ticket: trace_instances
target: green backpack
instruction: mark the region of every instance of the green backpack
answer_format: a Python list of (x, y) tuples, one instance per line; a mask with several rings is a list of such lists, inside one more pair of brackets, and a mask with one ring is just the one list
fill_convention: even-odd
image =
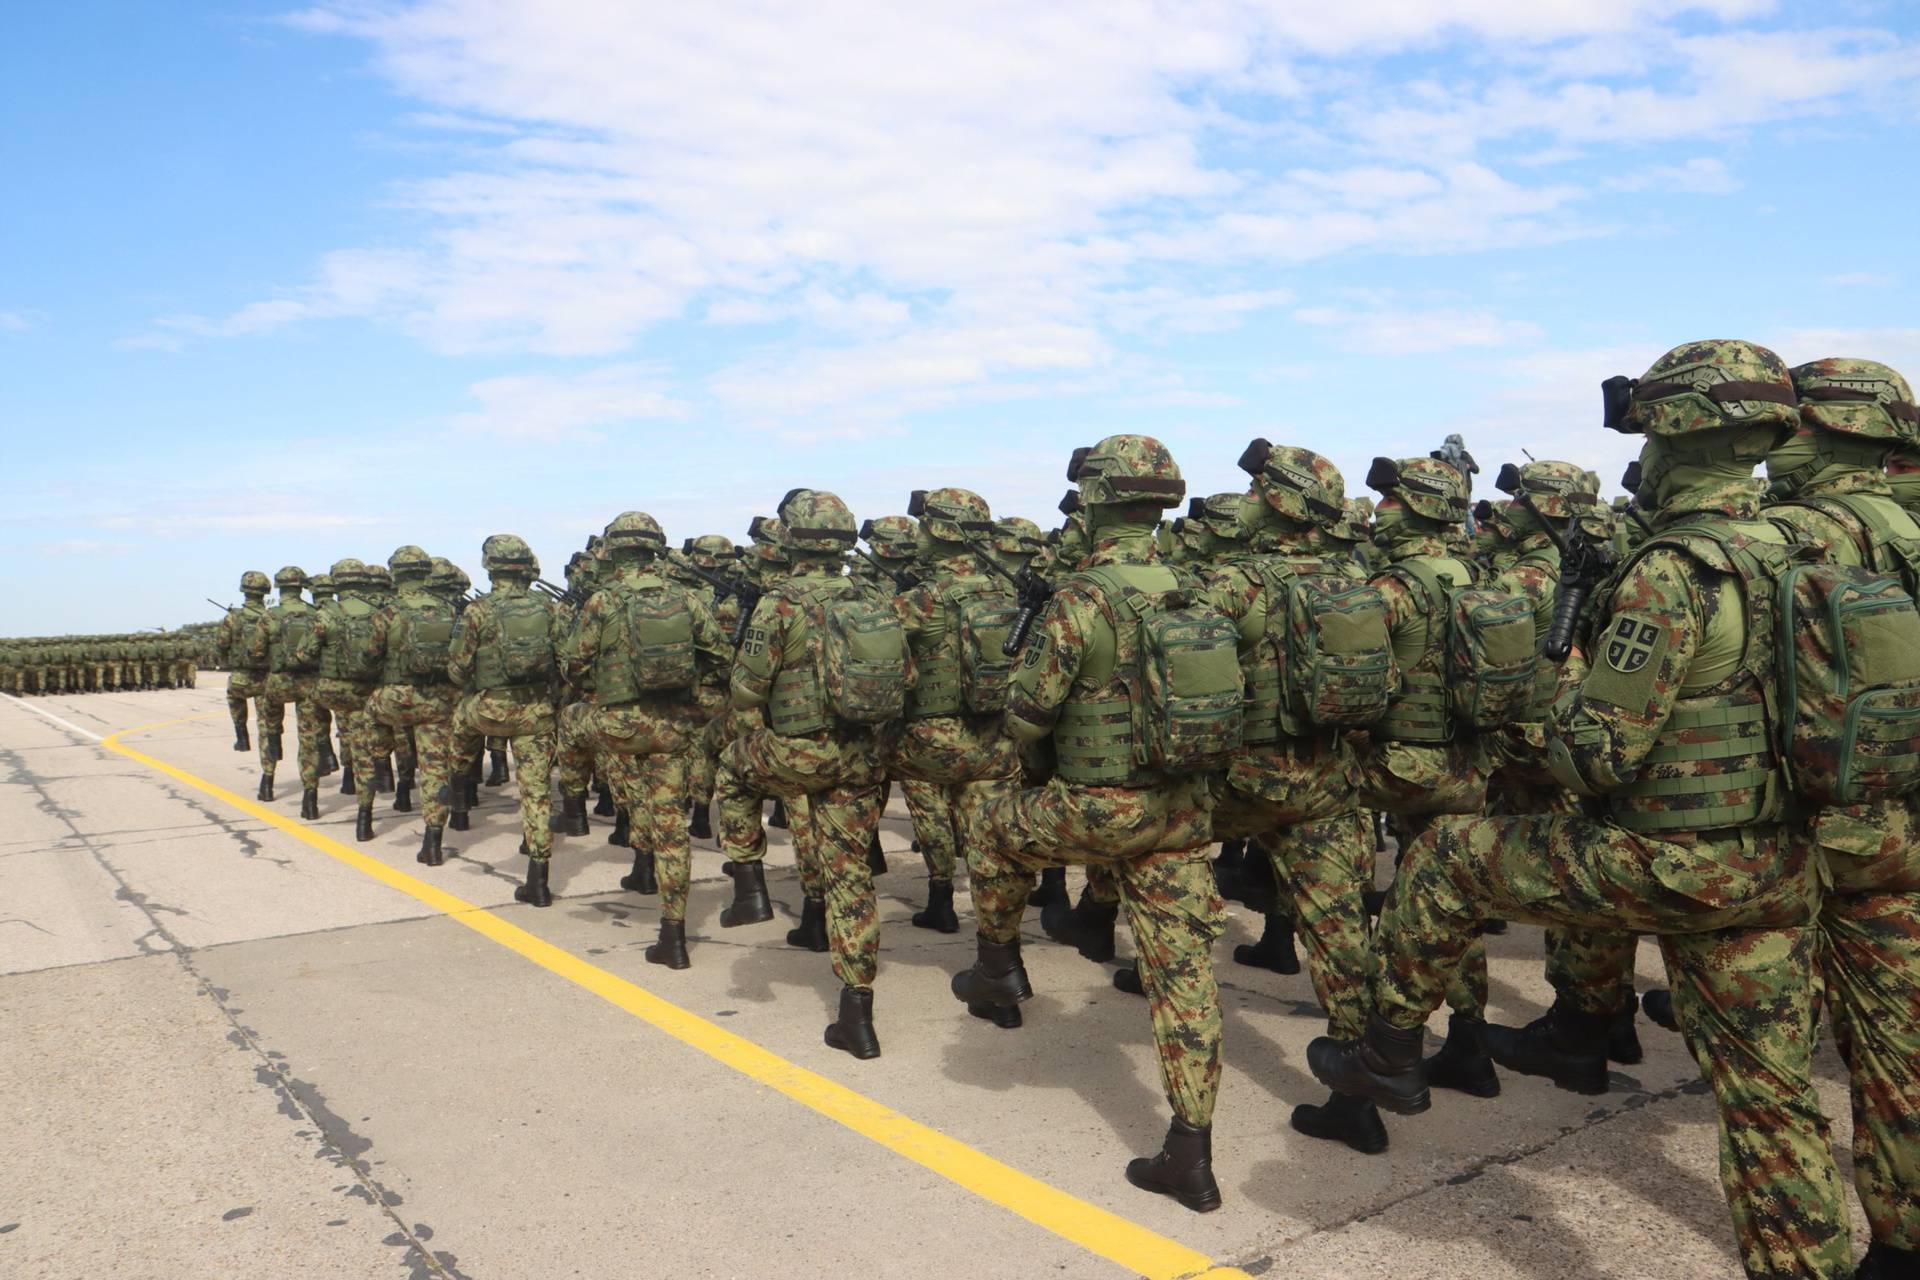
[(332, 678), (359, 682), (376, 678), (381, 670), (382, 654), (376, 643), (375, 631), (377, 608), (370, 603), (349, 597), (340, 599), (333, 607), (329, 620), (330, 628), (326, 652), (322, 657), (322, 673)]
[(551, 635), (551, 613), (546, 603), (530, 593), (507, 595), (495, 593), (489, 596), (497, 635), (482, 662), (493, 670), (485, 671), (480, 683), (481, 688), (536, 685), (547, 682), (557, 674)]
[(968, 711), (978, 714), (998, 714), (1006, 710), (1014, 660), (1006, 655), (1003, 648), (1021, 611), (1016, 599), (995, 583), (963, 591), (956, 591), (949, 596), (949, 615), (958, 626), (962, 698)]
[[(266, 612), (235, 609), (238, 619), (236, 623), (238, 655), (235, 665), (237, 669), (256, 672), (268, 670), (271, 654), (271, 627)], [(131, 647), (123, 644), (115, 647), (123, 662), (131, 656)]]
[(391, 608), (392, 623), (388, 643), (395, 671), (406, 678), (424, 681), (442, 681), (446, 679), (446, 665), (455, 624), (453, 607), (437, 600), (402, 597)]
[(1469, 730), (1483, 732), (1526, 722), (1531, 710), (1539, 656), (1535, 638), (1534, 606), (1524, 595), (1475, 586), (1453, 587), (1427, 565), (1405, 560), (1392, 568), (1420, 583), (1430, 601), (1441, 600), (1441, 624), (1444, 631), (1442, 660), (1449, 712), (1456, 725)]
[(1238, 654), (1238, 632), (1229, 618), (1181, 587), (1161, 592), (1141, 591), (1108, 569), (1094, 568), (1080, 574), (1098, 585), (1117, 622), (1136, 626), (1137, 669), (1126, 674), (1136, 765), (1167, 775), (1193, 774), (1218, 768), (1242, 744), (1244, 728), (1244, 689)]
[(1269, 617), (1268, 627), (1281, 627), (1282, 687), (1285, 709), (1295, 720), (1323, 730), (1361, 728), (1376, 724), (1384, 716), (1391, 699), (1391, 644), (1386, 603), (1379, 590), (1365, 581), (1318, 575), (1291, 575), (1270, 598), (1282, 606), (1280, 618)]
[(303, 674), (315, 671), (318, 666), (318, 648), (316, 632), (317, 611), (310, 609), (293, 610), (275, 609), (268, 613), (271, 635), (271, 664), (277, 672)]
[(629, 669), (636, 692), (684, 691), (693, 687), (699, 677), (692, 614), (685, 591), (663, 585), (650, 589), (621, 591)]
[(900, 718), (906, 709), (908, 650), (905, 632), (891, 606), (858, 592), (832, 596), (816, 595), (807, 602), (814, 634), (819, 684), (828, 713), (836, 720), (851, 725), (873, 725)]

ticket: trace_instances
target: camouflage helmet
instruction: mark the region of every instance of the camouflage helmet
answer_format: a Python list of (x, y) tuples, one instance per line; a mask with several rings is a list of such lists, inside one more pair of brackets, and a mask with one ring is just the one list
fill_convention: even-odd
[(783, 546), (782, 522), (776, 517), (755, 517), (749, 528), (750, 545), (747, 553), (762, 565), (783, 565), (789, 562)]
[(1357, 544), (1370, 541), (1372, 534), (1373, 504), (1371, 499), (1361, 496), (1346, 500), (1343, 506), (1341, 517), (1326, 526), (1326, 532), (1339, 541)]
[(463, 570), (444, 557), (434, 556), (431, 560), (430, 584), (434, 589), (448, 592), (452, 594), (463, 594), (471, 587), (471, 580)]
[(1191, 500), (1184, 527), (1190, 531), (1199, 525), (1216, 538), (1232, 541), (1244, 541), (1251, 533), (1241, 518), (1241, 505), (1245, 495), (1237, 491), (1216, 494)]
[(422, 548), (408, 543), (396, 549), (388, 558), (387, 565), (393, 575), (418, 577), (430, 573), (432, 566), (432, 558)]
[(274, 576), (274, 586), (284, 590), (300, 590), (308, 584), (308, 575), (300, 567), (288, 565), (277, 571)]
[(856, 523), (851, 511), (838, 496), (826, 491), (798, 488), (788, 492), (779, 505), (778, 543), (785, 551), (817, 555), (839, 554), (850, 550), (857, 541)]
[(650, 514), (638, 511), (627, 511), (617, 516), (606, 526), (603, 537), (606, 548), (610, 554), (656, 556), (665, 551), (666, 538), (660, 525)]
[(1544, 516), (1563, 519), (1571, 515), (1587, 516), (1598, 502), (1598, 477), (1573, 463), (1549, 460), (1529, 461), (1518, 469), (1521, 489)]
[(1032, 556), (1042, 554), (1046, 545), (1046, 535), (1036, 523), (1021, 517), (1005, 517), (996, 521), (993, 542), (994, 549), (1004, 554)]
[(710, 534), (688, 540), (682, 551), (703, 568), (710, 570), (722, 566), (736, 557), (735, 545), (724, 535)]
[(1330, 460), (1311, 450), (1293, 446), (1274, 446), (1261, 437), (1251, 442), (1237, 464), (1253, 478), (1255, 492), (1281, 517), (1294, 523), (1327, 527), (1337, 523), (1345, 513), (1344, 477)]
[(344, 558), (334, 562), (329, 571), (331, 577), (337, 587), (343, 587), (353, 585), (363, 585), (367, 580), (367, 566), (357, 558)]
[(1386, 497), (1397, 498), (1408, 510), (1427, 519), (1447, 524), (1462, 523), (1468, 514), (1469, 493), (1467, 476), (1448, 462), (1430, 457), (1412, 458), (1397, 460), (1376, 456), (1366, 478), (1367, 485)]
[(1869, 360), (1835, 357), (1802, 364), (1789, 371), (1798, 398), (1802, 422), (1834, 433), (1910, 445), (1920, 436), (1920, 410), (1916, 410), (1909, 384), (1900, 374), (1883, 364)]
[(377, 590), (391, 591), (393, 587), (393, 580), (387, 567), (376, 562), (365, 566), (364, 572), (366, 585)]
[(910, 500), (908, 512), (922, 520), (930, 537), (944, 542), (964, 542), (990, 539), (995, 533), (989, 504), (980, 495), (964, 488), (945, 487), (927, 491), (917, 491)]
[(1171, 509), (1185, 500), (1186, 485), (1170, 452), (1160, 441), (1144, 435), (1120, 434), (1104, 438), (1093, 446), (1075, 450), (1068, 467), (1068, 479), (1078, 485), (1082, 501), (1087, 505), (1145, 503)]
[(495, 534), (487, 537), (482, 544), (482, 567), (491, 574), (500, 573), (521, 574), (531, 578), (539, 575), (539, 564), (527, 543), (518, 536), (510, 534)]
[(308, 584), (309, 591), (314, 595), (316, 599), (334, 596), (337, 592), (336, 583), (329, 572), (321, 572), (310, 576)]
[(1638, 380), (1618, 375), (1603, 382), (1604, 426), (1616, 431), (1660, 437), (1677, 437), (1732, 428), (1792, 429), (1799, 419), (1799, 400), (1785, 362), (1771, 350), (1741, 340), (1706, 340), (1680, 345), (1659, 358)]
[(256, 570), (247, 570), (241, 576), (239, 589), (245, 594), (265, 594), (272, 589), (272, 582), (264, 572)]
[(916, 553), (915, 525), (911, 518), (904, 516), (885, 516), (867, 521), (859, 532), (878, 558), (890, 560), (910, 560)]

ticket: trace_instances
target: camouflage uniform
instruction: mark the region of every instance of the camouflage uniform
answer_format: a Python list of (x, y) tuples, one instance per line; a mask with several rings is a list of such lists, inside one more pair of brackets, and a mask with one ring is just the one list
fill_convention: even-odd
[[(1814, 820), (1814, 836), (1828, 884), (1820, 915), (1819, 971), (1839, 1050), (1847, 1063), (1852, 1099), (1855, 1186), (1871, 1230), (1876, 1253), (1894, 1251), (1920, 1267), (1920, 852), (1916, 852), (1915, 800), (1825, 809)], [(1920, 563), (1920, 523), (1896, 505), (1881, 470), (1888, 450), (1920, 429), (1909, 386), (1895, 371), (1871, 361), (1827, 358), (1791, 370), (1804, 421), (1797, 436), (1768, 456), (1771, 495), (1782, 500), (1766, 512), (1792, 541), (1817, 546), (1828, 562), (1905, 575), (1910, 587)]]
[[(229, 669), (226, 699), (235, 734), (234, 751), (248, 750), (248, 700), (259, 698), (267, 671), (262, 651), (249, 653), (247, 641), (264, 620), (266, 595), (272, 584), (264, 573), (250, 569), (243, 574), (240, 585), (244, 600), (243, 606), (229, 610), (221, 622), (216, 637), (221, 662)], [(115, 687), (121, 687), (123, 644), (115, 644), (114, 679)]]
[[(374, 599), (373, 582), (367, 566), (356, 558), (337, 560), (329, 571), (340, 597), (321, 606), (313, 633), (314, 654), (319, 673), (314, 698), (334, 715), (343, 738), (349, 745), (354, 766), (362, 771), (357, 788), (356, 841), (372, 840), (376, 787), (366, 764), (381, 757), (376, 745), (376, 722), (367, 709), (384, 658), (385, 614)], [(308, 802), (317, 818), (317, 777), (308, 785), (316, 791)]]
[(455, 761), (467, 759), (485, 735), (498, 735), (509, 739), (518, 773), (523, 841), (530, 861), (527, 880), (515, 897), (541, 906), (551, 902), (547, 882), (552, 843), (550, 804), (555, 745), (555, 718), (550, 687), (558, 668), (553, 654), (561, 638), (561, 621), (550, 607), (545, 607), (544, 649), (538, 636), (524, 636), (525, 655), (509, 650), (503, 618), (532, 616), (530, 583), (539, 575), (539, 565), (525, 542), (512, 534), (495, 534), (482, 543), (483, 564), (492, 579), (492, 591), (463, 610), (450, 646), (447, 668), (450, 679), (464, 691), (456, 706), (454, 722)]
[[(335, 726), (332, 712), (323, 705), (315, 702), (321, 757), (320, 772), (323, 777), (340, 770), (343, 754), (346, 762), (345, 775), (342, 780), (341, 794), (354, 794), (351, 752), (343, 731), (340, 742), (340, 752), (336, 753), (334, 745)], [(337, 589), (329, 573), (322, 572), (310, 576), (308, 587), (309, 595), (317, 609), (338, 598)]]
[[(1790, 559), (1778, 530), (1758, 518), (1758, 486), (1744, 478), (1793, 415), (1791, 382), (1778, 356), (1745, 343), (1707, 342), (1675, 349), (1639, 381), (1626, 416), (1608, 420), (1650, 434), (1642, 459), (1661, 530), (1610, 587), (1591, 664), (1576, 650), (1548, 737), (1557, 778), (1596, 800), (1598, 816), (1441, 818), (1411, 847), (1375, 937), (1374, 1012), (1360, 1041), (1315, 1040), (1308, 1063), (1322, 1081), (1410, 1113), (1428, 1106), (1419, 1063), (1421, 1029), (1482, 920), (1500, 917), (1571, 928), (1622, 927), (1661, 935), (1681, 1026), (1720, 1107), (1722, 1178), (1749, 1275), (1845, 1277), (1852, 1269), (1841, 1190), (1811, 1074), (1819, 864), (1802, 832), (1780, 821), (1784, 779), (1774, 753), (1768, 687), (1774, 673), (1771, 594), (1758, 574), (1784, 570)], [(1604, 1055), (1605, 1018), (1571, 1014), (1559, 1026), (1570, 1052)]]
[(456, 692), (446, 672), (445, 656), (456, 619), (455, 607), (447, 596), (432, 589), (433, 560), (421, 548), (409, 545), (394, 550), (388, 562), (396, 587), (396, 599), (383, 614), (378, 626), (383, 665), (379, 683), (367, 701), (367, 713), (381, 724), (412, 733), (418, 757), (414, 774), (402, 776), (394, 807), (401, 809), (408, 781), (419, 782), (425, 827), (417, 860), (429, 866), (442, 864), (441, 840), (448, 819), (453, 760), (452, 722)]
[[(827, 930), (834, 970), (843, 985), (838, 1019), (826, 1029), (826, 1043), (866, 1059), (880, 1053), (871, 1018), (879, 939), (879, 916), (867, 851), (879, 818), (882, 773), (874, 730), (838, 722), (826, 706), (826, 691), (819, 686), (818, 646), (824, 642), (808, 615), (815, 606), (854, 595), (858, 588), (842, 574), (842, 557), (857, 539), (852, 515), (834, 494), (797, 489), (781, 504), (778, 535), (793, 572), (758, 602), (733, 668), (731, 691), (735, 714), (766, 715), (766, 723), (749, 725), (731, 745), (728, 761), (742, 789), (752, 793), (807, 797), (808, 839), (817, 850), (824, 891)], [(723, 915), (722, 925), (765, 919), (764, 867), (758, 857), (742, 861), (735, 855), (736, 908)]]
[[(703, 742), (715, 756), (715, 814), (720, 847), (729, 863), (752, 863), (764, 860), (767, 845), (763, 819), (765, 793), (749, 787), (731, 762), (731, 745), (744, 733), (759, 725), (763, 718), (759, 713), (743, 714), (731, 709), (731, 685), (728, 712), (709, 723)], [(751, 547), (743, 568), (763, 592), (774, 590), (789, 574), (792, 566), (778, 542), (779, 520), (757, 517), (750, 529)], [(817, 864), (808, 856), (798, 859), (804, 896), (824, 902), (824, 884)], [(805, 806), (804, 799), (794, 797), (787, 807), (791, 833), (799, 828), (795, 808)], [(757, 906), (736, 916), (744, 923), (752, 923), (748, 916), (757, 915)], [(796, 838), (796, 855), (804, 845)]]
[(285, 706), (295, 705), (298, 740), (298, 762), (303, 792), (317, 788), (320, 764), (314, 658), (304, 652), (300, 641), (310, 632), (317, 618), (316, 610), (300, 596), (307, 577), (299, 567), (287, 566), (276, 573), (274, 580), (281, 596), (278, 603), (264, 612), (261, 623), (268, 632), (268, 674), (256, 702), (260, 735), (259, 747), (262, 773), (258, 799), (272, 800), (276, 765), (282, 754)]
[[(703, 673), (728, 668), (732, 651), (702, 599), (661, 575), (656, 560), (666, 545), (658, 524), (646, 513), (630, 512), (615, 518), (604, 531), (613, 576), (585, 602), (559, 657), (569, 677), (591, 676), (592, 694), (585, 726), (597, 749), (617, 804), (630, 815), (630, 831), (637, 858), (653, 862), (663, 903), (660, 942), (646, 953), (649, 961), (673, 968), (687, 968), (684, 924), (690, 874), (690, 846), (686, 820), (686, 752), (702, 721), (694, 691)], [(670, 661), (636, 646), (639, 637), (656, 646), (675, 646)], [(679, 621), (643, 621), (677, 610), (683, 615)], [(666, 688), (655, 686), (684, 676), (685, 684)], [(661, 639), (640, 628), (655, 627)]]
[[(715, 781), (721, 747), (724, 742), (724, 722), (729, 704), (728, 679), (731, 657), (729, 645), (729, 666), (712, 673), (704, 670), (695, 697), (703, 716), (700, 731), (694, 736), (687, 753), (688, 788), (693, 837), (711, 838), (710, 808), (715, 795)], [(740, 574), (731, 543), (724, 535), (713, 534), (688, 540), (682, 553), (707, 573)], [(731, 640), (740, 622), (740, 599), (731, 592), (723, 592), (689, 573), (689, 584), (708, 606), (722, 635)]]
[[(1127, 1174), (1136, 1185), (1174, 1195), (1201, 1212), (1220, 1204), (1211, 1169), (1210, 1126), (1219, 1082), (1221, 1016), (1210, 951), (1225, 917), (1207, 861), (1212, 799), (1205, 777), (1169, 777), (1134, 767), (1128, 707), (1129, 674), (1139, 666), (1137, 628), (1114, 625), (1103, 580), (1115, 576), (1137, 591), (1163, 593), (1185, 584), (1161, 563), (1153, 542), (1156, 512), (1180, 502), (1185, 484), (1165, 446), (1145, 436), (1109, 436), (1075, 459), (1068, 477), (1081, 485), (1092, 541), (1082, 569), (1058, 584), (1031, 638), (1009, 694), (1008, 727), (1023, 742), (1052, 744), (1057, 774), (1043, 786), (1013, 790), (988, 805), (970, 874), (981, 942), (1009, 948), (1016, 941), (1033, 871), (1055, 862), (1103, 865), (1115, 871), (1136, 945), (1164, 1086), (1174, 1117), (1162, 1154), (1130, 1163)], [(1014, 1004), (1032, 993), (1016, 949), (982, 955), (953, 981), (955, 996), (970, 1004)]]

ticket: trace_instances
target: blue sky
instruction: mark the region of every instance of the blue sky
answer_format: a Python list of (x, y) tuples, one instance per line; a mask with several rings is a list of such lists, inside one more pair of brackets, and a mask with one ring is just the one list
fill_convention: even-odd
[(1597, 382), (1692, 337), (1749, 336), (1797, 360), (1861, 354), (1920, 375), (1920, 320), (1913, 312), (1920, 21), (1902, 2), (1350, 0), (1337, 7), (1248, 2), (899, 5), (874, 0), (609, 6), (570, 0), (165, 5), (77, 2), (10, 6), (0, 38), (0, 541), (9, 633), (132, 628), (195, 619), (202, 596), (231, 599), (240, 570), (379, 556), (412, 541), (475, 569), (486, 533), (522, 532), (552, 569), (618, 510), (652, 510), (676, 537), (743, 528), (795, 484), (835, 489), (863, 516), (902, 511), (910, 488), (967, 483), (1005, 513), (1049, 520), (1070, 448), (1116, 430), (1150, 431), (1171, 444), (1196, 494), (1239, 487), (1232, 462), (1252, 435), (1317, 447), (1358, 481), (1373, 454), (1423, 453), (1457, 430), (1489, 470), (1526, 448), (1617, 474), (1632, 445), (1599, 433)]

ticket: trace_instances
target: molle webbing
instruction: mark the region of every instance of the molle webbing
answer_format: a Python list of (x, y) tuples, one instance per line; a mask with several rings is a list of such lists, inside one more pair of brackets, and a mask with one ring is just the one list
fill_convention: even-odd
[(1647, 832), (1698, 831), (1747, 825), (1761, 819), (1766, 806), (1768, 782), (1777, 773), (1763, 703), (1756, 698), (1742, 701), (1730, 693), (1677, 704), (1634, 782), (1609, 797), (1609, 809), (1615, 822), (1626, 829)]
[(1057, 774), (1063, 781), (1084, 785), (1124, 786), (1135, 778), (1133, 731), (1129, 699), (1123, 695), (1096, 700), (1071, 700), (1063, 706), (1053, 732)]
[(1437, 673), (1416, 669), (1403, 673), (1403, 691), (1391, 704), (1379, 728), (1380, 735), (1388, 740), (1413, 743), (1446, 743), (1453, 737), (1444, 678)]

